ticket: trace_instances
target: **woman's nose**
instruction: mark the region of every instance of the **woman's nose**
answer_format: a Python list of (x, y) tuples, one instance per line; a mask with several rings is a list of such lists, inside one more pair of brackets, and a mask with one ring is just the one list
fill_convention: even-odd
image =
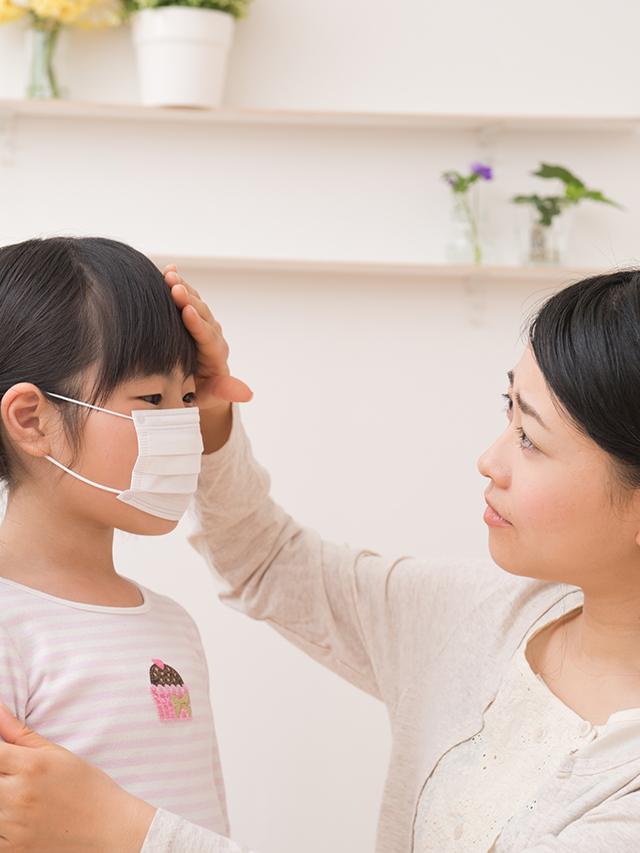
[(509, 467), (507, 463), (505, 452), (505, 432), (496, 439), (496, 440), (479, 458), (477, 465), (478, 469), (482, 476), (486, 477), (494, 481), (498, 485), (503, 487), (507, 485), (509, 480)]

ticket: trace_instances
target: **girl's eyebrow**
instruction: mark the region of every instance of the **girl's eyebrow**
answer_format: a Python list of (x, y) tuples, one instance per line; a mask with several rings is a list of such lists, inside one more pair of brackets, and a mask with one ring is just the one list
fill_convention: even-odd
[[(546, 430), (550, 430), (549, 429), (537, 411), (522, 399), (518, 391), (515, 396), (519, 408), (522, 413), (534, 419), (540, 426)], [(514, 375), (513, 371), (508, 371), (507, 375), (509, 380), (509, 388), (511, 389), (513, 386)]]

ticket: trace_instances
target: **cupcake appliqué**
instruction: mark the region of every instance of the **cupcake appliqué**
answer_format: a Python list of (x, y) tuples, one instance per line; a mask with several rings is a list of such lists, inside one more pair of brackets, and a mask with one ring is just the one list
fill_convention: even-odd
[(174, 669), (166, 664), (162, 660), (154, 659), (149, 672), (151, 685), (150, 689), (156, 705), (160, 721), (179, 721), (192, 719), (192, 712), (189, 693), (180, 674)]

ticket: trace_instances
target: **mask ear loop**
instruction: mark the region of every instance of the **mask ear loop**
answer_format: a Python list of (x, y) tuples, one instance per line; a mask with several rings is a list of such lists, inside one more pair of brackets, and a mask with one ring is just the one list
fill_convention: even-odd
[(121, 494), (121, 490), (104, 486), (88, 479), (78, 474), (47, 455), (43, 458), (45, 458), (58, 467), (71, 475), (75, 478), (86, 483), (98, 488), (118, 495)]
[(133, 417), (120, 413), (80, 401), (61, 395), (50, 392), (44, 392), (49, 396), (54, 397), (99, 411), (111, 414), (123, 418), (133, 420)]
[[(48, 455), (44, 457), (59, 468), (81, 481), (105, 491), (113, 493), (117, 495), (121, 494), (121, 490), (108, 487), (85, 478), (60, 463)], [(49, 396), (64, 400), (79, 405), (126, 419), (133, 420), (133, 417), (80, 401), (61, 395), (50, 392), (44, 392)]]

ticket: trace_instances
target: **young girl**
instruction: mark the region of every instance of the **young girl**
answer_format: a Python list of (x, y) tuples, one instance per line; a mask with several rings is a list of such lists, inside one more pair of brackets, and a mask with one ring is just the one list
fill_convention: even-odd
[(207, 667), (197, 628), (187, 613), (174, 602), (119, 576), (111, 558), (114, 528), (148, 536), (170, 532), (185, 511), (196, 486), (202, 450), (196, 394), (197, 351), (161, 274), (147, 258), (125, 245), (101, 238), (32, 240), (0, 249), (0, 389), (1, 403), (0, 476), (7, 486), (7, 507), (0, 534), (0, 698), (20, 720), (103, 769), (128, 792), (216, 833), (229, 834), (225, 798), (208, 689)]
[[(325, 542), (312, 530), (302, 528), (269, 499), (267, 473), (255, 462), (236, 413), (229, 439), (228, 406), (217, 405), (215, 418), (203, 409), (204, 448), (223, 449), (204, 458), (198, 496), (200, 526), (193, 541), (224, 577), (223, 596), (255, 618), (264, 619), (314, 657), (387, 704), (393, 735), (393, 748), (379, 824), (378, 853), (634, 853), (640, 849), (640, 273), (631, 271), (588, 279), (554, 295), (531, 324), (529, 346), (509, 376), (506, 429), (480, 460), (479, 469), (488, 478), (486, 519), (493, 562), (392, 560)], [(102, 847), (110, 839), (104, 826), (91, 828), (86, 814), (74, 814), (63, 799), (80, 779), (86, 792), (104, 791), (103, 815), (123, 813), (139, 833), (149, 826), (131, 801), (87, 764), (49, 744), (0, 713), (0, 733), (22, 747), (0, 747), (0, 833), (19, 849), (50, 853), (92, 849), (139, 853), (140, 844), (129, 839)], [(170, 275), (174, 298), (197, 341), (209, 377), (226, 376), (226, 347), (200, 298)], [(216, 849), (211, 835), (160, 812), (146, 837), (142, 853), (207, 853)], [(228, 387), (218, 400), (233, 398)], [(40, 780), (58, 781), (53, 789)]]

